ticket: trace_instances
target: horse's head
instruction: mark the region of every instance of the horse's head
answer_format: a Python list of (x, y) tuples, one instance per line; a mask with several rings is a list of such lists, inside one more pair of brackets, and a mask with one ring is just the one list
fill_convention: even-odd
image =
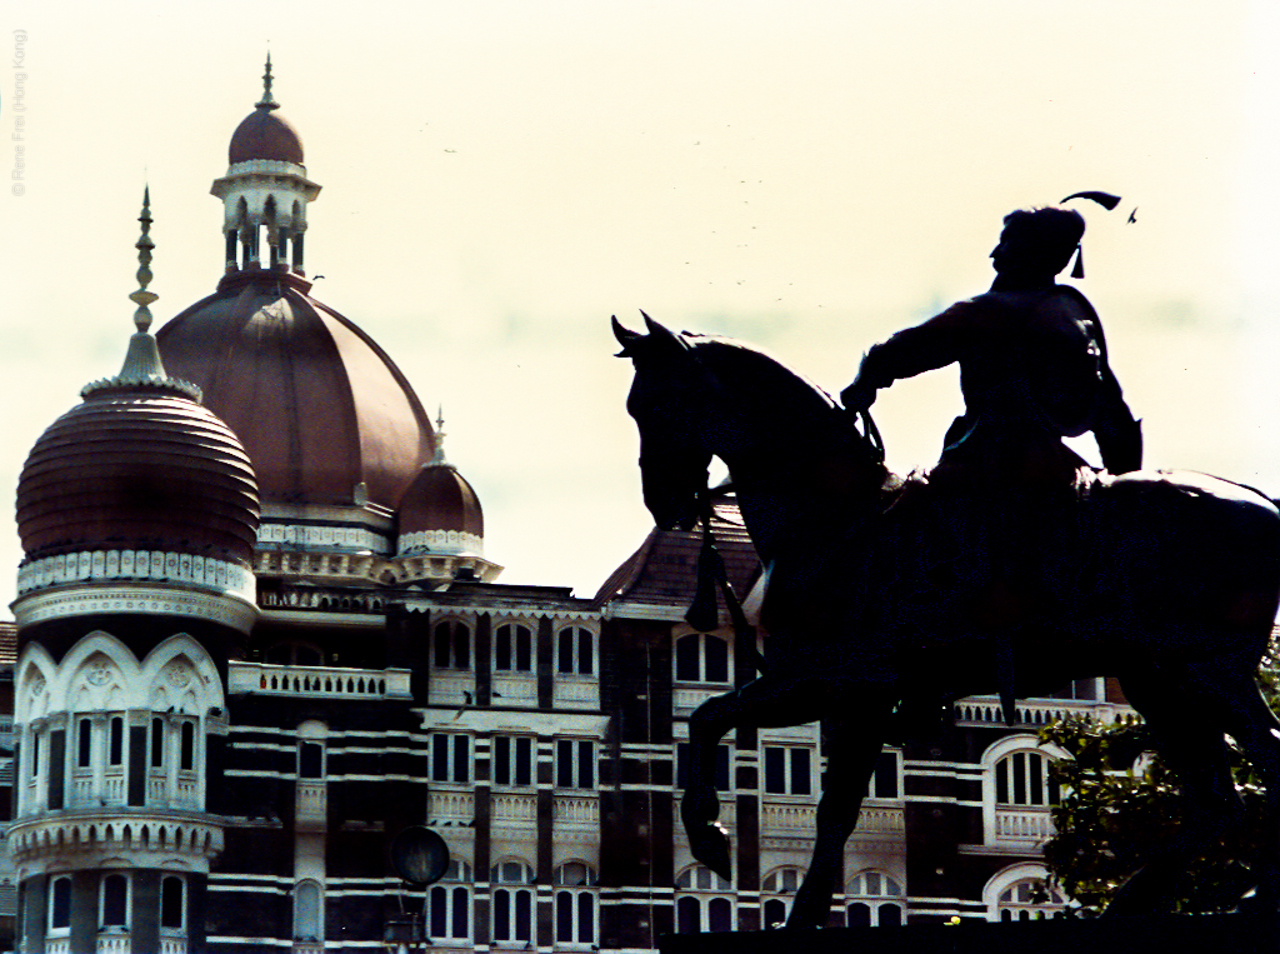
[(640, 459), (644, 502), (661, 529), (692, 529), (699, 516), (699, 496), (706, 487), (709, 464), (715, 452), (709, 439), (711, 401), (718, 388), (685, 339), (644, 315), (648, 334), (632, 331), (613, 318), (614, 333), (624, 348), (618, 356), (632, 359), (636, 371), (627, 402), (628, 411), (636, 422), (641, 440)]

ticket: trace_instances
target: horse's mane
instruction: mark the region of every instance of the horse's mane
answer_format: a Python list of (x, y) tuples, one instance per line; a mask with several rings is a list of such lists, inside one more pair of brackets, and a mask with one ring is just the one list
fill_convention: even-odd
[(880, 486), (891, 476), (883, 464), (883, 452), (869, 438), (856, 430), (852, 421), (826, 391), (760, 348), (731, 338), (685, 332), (679, 335), (703, 366), (728, 390), (732, 392), (741, 410), (760, 421), (769, 421), (776, 428), (779, 441), (806, 456), (824, 451), (839, 457), (848, 453), (863, 468), (872, 486)]
[(758, 395), (771, 403), (796, 402), (815, 413), (831, 412), (837, 404), (825, 390), (789, 368), (778, 359), (759, 347), (725, 336), (683, 332), (680, 336), (691, 348), (700, 361), (727, 385), (744, 384), (750, 394)]

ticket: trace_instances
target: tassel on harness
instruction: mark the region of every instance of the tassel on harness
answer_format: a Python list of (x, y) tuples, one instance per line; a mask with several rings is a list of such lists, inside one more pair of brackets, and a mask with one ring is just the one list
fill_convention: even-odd
[(715, 543), (711, 528), (712, 507), (709, 493), (704, 490), (701, 496), (703, 536), (699, 557), (695, 595), (685, 615), (686, 622), (699, 632), (708, 632), (717, 628), (719, 620), (716, 590), (718, 586), (726, 605), (734, 632), (736, 652), (744, 652), (757, 672), (764, 675), (768, 666), (756, 647), (755, 632), (747, 620), (741, 604), (728, 579), (726, 565)]

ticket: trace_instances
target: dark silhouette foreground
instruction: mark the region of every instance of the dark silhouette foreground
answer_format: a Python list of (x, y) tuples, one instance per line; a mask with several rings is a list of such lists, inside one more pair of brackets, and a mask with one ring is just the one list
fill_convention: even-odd
[[(790, 929), (825, 925), (842, 853), (895, 713), (935, 711), (940, 700), (1006, 690), (1020, 697), (1046, 695), (1073, 679), (1105, 674), (1117, 676), (1128, 698), (1149, 723), (1162, 755), (1181, 775), (1189, 809), (1183, 833), (1129, 882), (1109, 908), (1113, 914), (1167, 911), (1186, 863), (1240, 814), (1228, 770), (1223, 733), (1233, 735), (1266, 779), (1273, 824), (1280, 815), (1280, 727), (1253, 682), (1280, 600), (1280, 511), (1264, 496), (1244, 486), (1197, 474), (1138, 472), (1118, 477), (1078, 466), (1070, 482), (1072, 502), (1040, 527), (1026, 517), (1006, 539), (1006, 546), (1026, 546), (1024, 575), (1036, 588), (1011, 594), (972, 553), (984, 523), (965, 512), (964, 498), (912, 493), (922, 485), (888, 473), (879, 447), (827, 395), (760, 352), (732, 340), (672, 332), (646, 316), (647, 334), (613, 326), (636, 371), (627, 406), (640, 431), (644, 500), (659, 527), (690, 529), (705, 508), (707, 469), (713, 455), (727, 464), (747, 529), (770, 577), (759, 620), (766, 634), (764, 675), (742, 688), (709, 699), (690, 717), (690, 772), (681, 812), (695, 858), (726, 877), (731, 877), (729, 842), (719, 826), (713, 771), (716, 744), (732, 727), (796, 725), (821, 720), (830, 744), (813, 859), (787, 922)], [(1260, 905), (1274, 912), (1277, 898), (1277, 838), (1256, 862)]]

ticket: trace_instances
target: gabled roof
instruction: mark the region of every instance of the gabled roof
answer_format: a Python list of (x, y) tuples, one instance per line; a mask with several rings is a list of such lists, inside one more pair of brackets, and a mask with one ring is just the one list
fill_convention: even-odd
[[(667, 531), (654, 529), (640, 548), (609, 577), (596, 594), (595, 601), (602, 606), (612, 607), (612, 615), (645, 616), (666, 619), (680, 619), (694, 597), (703, 532), (700, 528), (692, 531)], [(743, 523), (734, 496), (724, 495), (714, 500), (712, 530), (717, 548), (725, 562), (728, 579), (739, 599), (744, 599), (759, 575), (760, 563)], [(722, 622), (728, 619), (722, 595), (717, 593)]]

